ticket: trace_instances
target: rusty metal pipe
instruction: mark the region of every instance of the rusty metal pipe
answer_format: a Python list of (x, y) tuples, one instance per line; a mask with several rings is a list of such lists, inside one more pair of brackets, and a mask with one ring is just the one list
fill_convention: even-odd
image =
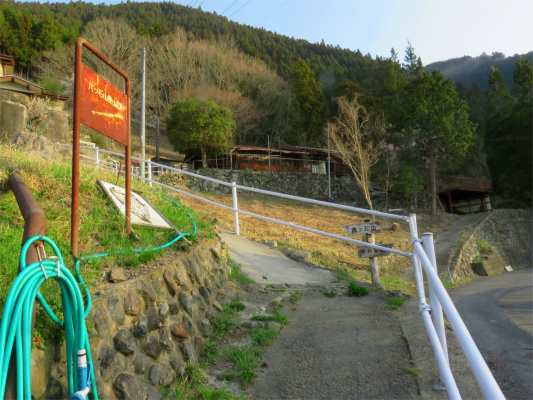
[[(19, 172), (15, 171), (10, 175), (9, 180), (20, 210), (25, 222), (21, 246), (22, 247), (26, 241), (32, 237), (39, 235), (46, 235), (46, 230), (47, 220), (42, 210), (28, 188)], [(17, 387), (16, 366), (17, 364), (15, 347), (11, 354), (8, 374), (6, 384), (5, 399), (17, 399)], [(39, 261), (37, 246), (43, 242), (35, 241), (32, 245), (27, 253), (26, 260), (26, 266)], [(36, 313), (36, 308), (34, 305), (32, 320), (32, 337)], [(18, 267), (18, 273), (20, 273), (20, 264)]]

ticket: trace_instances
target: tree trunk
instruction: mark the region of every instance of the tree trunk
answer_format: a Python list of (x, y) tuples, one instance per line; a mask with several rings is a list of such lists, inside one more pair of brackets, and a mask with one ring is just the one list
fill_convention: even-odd
[(205, 168), (207, 167), (207, 164), (206, 151), (202, 151), (202, 167)]
[(435, 151), (432, 145), (429, 149), (430, 168), (431, 190), (431, 215), (436, 218), (436, 162)]

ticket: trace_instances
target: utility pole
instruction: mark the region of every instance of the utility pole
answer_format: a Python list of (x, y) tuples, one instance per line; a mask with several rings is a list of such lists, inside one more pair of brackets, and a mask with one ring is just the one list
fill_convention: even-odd
[(330, 156), (330, 138), (329, 125), (329, 121), (327, 125), (328, 141), (328, 198), (330, 199), (332, 198), (331, 193), (331, 175)]
[(145, 56), (145, 49), (143, 46), (142, 53), (142, 75), (141, 98), (141, 116), (140, 139), (140, 147), (141, 145), (140, 156), (141, 159), (140, 164), (140, 176), (145, 177), (145, 167), (144, 163), (145, 155), (145, 126), (146, 122), (145, 113)]
[(267, 136), (268, 144), (268, 157), (269, 173), (271, 170), (271, 166), (270, 149), (270, 144), (269, 135)]
[(160, 148), (159, 150), (160, 142), (160, 117), (158, 116), (157, 128), (156, 143), (156, 163), (159, 163), (159, 154)]

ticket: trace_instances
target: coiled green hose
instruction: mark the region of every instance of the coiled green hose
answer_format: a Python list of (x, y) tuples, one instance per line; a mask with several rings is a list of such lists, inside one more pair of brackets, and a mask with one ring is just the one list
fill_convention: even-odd
[[(88, 381), (80, 382), (77, 374), (72, 373), (73, 363), (77, 361), (78, 350), (85, 350), (90, 354), (89, 343), (86, 329), (82, 296), (74, 276), (65, 266), (60, 251), (52, 240), (44, 236), (35, 236), (25, 243), (21, 252), (20, 261), (21, 272), (15, 280), (10, 290), (5, 304), (0, 331), (0, 398), (4, 397), (5, 387), (9, 363), (14, 342), (16, 344), (17, 368), (17, 398), (31, 400), (31, 368), (32, 322), (33, 309), (36, 297), (50, 315), (51, 311), (38, 290), (44, 281), (51, 278), (56, 279), (60, 286), (63, 308), (64, 322), (57, 320), (65, 329), (67, 352), (67, 363), (69, 382), (69, 397), (75, 393), (74, 388), (86, 389)], [(51, 246), (58, 259), (57, 261), (46, 260), (26, 266), (26, 254), (30, 246), (37, 240), (42, 240)]]
[[(83, 257), (77, 260), (75, 264), (76, 275), (87, 296), (87, 306), (84, 311), (83, 299), (78, 285), (73, 275), (64, 265), (64, 261), (56, 244), (47, 236), (36, 236), (25, 242), (20, 255), (20, 272), (10, 289), (5, 305), (0, 330), (0, 399), (4, 398), (5, 388), (9, 363), (14, 343), (16, 344), (17, 366), (17, 399), (31, 400), (31, 370), (32, 316), (36, 297), (53, 321), (65, 329), (66, 340), (69, 395), (70, 399), (85, 399), (91, 386), (93, 399), (98, 400), (91, 355), (85, 320), (89, 313), (92, 303), (90, 293), (80, 274), (79, 263), (84, 260), (129, 252), (143, 252), (159, 250), (168, 247), (185, 236), (192, 236), (188, 233), (183, 233), (164, 245), (147, 249), (126, 250)], [(57, 280), (60, 285), (64, 319), (62, 322), (55, 314), (39, 291), (40, 287), (45, 280), (51, 278)], [(29, 248), (37, 239), (49, 244), (57, 257), (57, 261), (45, 260), (26, 266), (26, 254)], [(196, 223), (190, 213), (174, 201), (165, 197), (169, 201), (187, 212), (194, 225), (193, 237), (196, 233), (197, 229)], [(80, 359), (86, 360), (85, 364), (80, 363)], [(76, 368), (78, 373), (73, 373)]]

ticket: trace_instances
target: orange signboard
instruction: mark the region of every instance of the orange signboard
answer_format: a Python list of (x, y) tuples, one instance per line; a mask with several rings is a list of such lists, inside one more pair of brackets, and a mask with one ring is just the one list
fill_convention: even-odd
[(89, 127), (126, 146), (128, 145), (127, 140), (127, 132), (128, 100), (127, 95), (120, 91), (110, 83), (82, 63), (81, 68), (81, 99), (83, 99), (80, 109), (80, 122)]

